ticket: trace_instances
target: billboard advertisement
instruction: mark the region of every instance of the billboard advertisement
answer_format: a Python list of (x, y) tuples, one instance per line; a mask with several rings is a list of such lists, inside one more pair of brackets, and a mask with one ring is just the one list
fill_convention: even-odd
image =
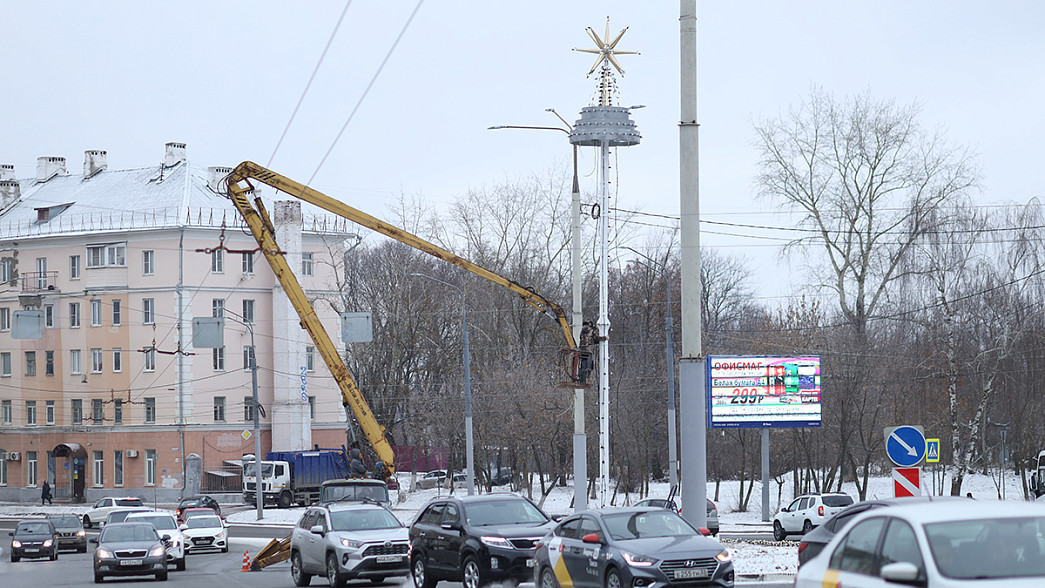
[(819, 356), (782, 357), (778, 356), (708, 356), (706, 377), (708, 428), (817, 427), (821, 425), (821, 377)]

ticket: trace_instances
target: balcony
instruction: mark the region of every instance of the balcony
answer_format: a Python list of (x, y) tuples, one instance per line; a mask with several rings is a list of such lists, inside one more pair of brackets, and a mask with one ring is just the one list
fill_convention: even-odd
[(50, 272), (34, 272), (24, 273), (19, 276), (22, 292), (36, 292), (57, 290), (58, 271)]

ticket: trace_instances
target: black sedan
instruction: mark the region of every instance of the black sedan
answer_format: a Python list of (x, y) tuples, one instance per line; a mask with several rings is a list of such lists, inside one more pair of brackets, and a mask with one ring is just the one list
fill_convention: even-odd
[(152, 575), (158, 580), (163, 581), (168, 579), (166, 548), (164, 544), (170, 542), (170, 535), (165, 535), (161, 538), (152, 524), (139, 522), (108, 523), (98, 538), (89, 541), (97, 544), (94, 554), (94, 581), (99, 584), (108, 576), (137, 576)]
[(182, 513), (189, 508), (210, 508), (220, 516), (221, 512), (220, 506), (216, 499), (210, 496), (202, 495), (183, 498), (176, 509), (175, 515), (179, 523), (183, 521)]
[(46, 557), (53, 561), (58, 558), (58, 546), (55, 527), (50, 520), (41, 519), (37, 520), (26, 520), (18, 523), (14, 532), (8, 533), (12, 537), (10, 553), (11, 562), (17, 562), (23, 558), (41, 558)]
[(634, 507), (621, 509), (601, 509), (583, 512), (565, 519), (538, 543), (535, 556), (534, 579), (539, 588), (558, 588), (562, 586), (578, 588), (661, 588), (671, 585), (698, 583), (709, 586), (730, 587), (734, 586), (734, 573), (731, 555), (718, 541), (703, 535), (678, 514), (664, 508)]

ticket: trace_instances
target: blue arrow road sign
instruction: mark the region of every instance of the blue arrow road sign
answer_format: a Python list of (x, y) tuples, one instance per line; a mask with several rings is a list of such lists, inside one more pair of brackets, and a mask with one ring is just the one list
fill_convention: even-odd
[(925, 456), (926, 450), (926, 441), (922, 431), (912, 426), (899, 426), (890, 432), (886, 440), (886, 448), (888, 456), (893, 463), (900, 467), (910, 467), (919, 464)]

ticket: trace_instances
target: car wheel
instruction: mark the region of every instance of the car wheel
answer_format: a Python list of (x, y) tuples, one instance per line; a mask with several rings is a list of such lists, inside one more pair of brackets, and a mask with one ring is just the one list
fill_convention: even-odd
[(104, 575), (98, 572), (94, 572), (94, 582), (97, 583), (102, 583), (104, 579)]
[(782, 526), (779, 521), (774, 521), (773, 526), (773, 536), (775, 541), (782, 541), (786, 538), (786, 534)]
[(430, 577), (427, 573), (427, 568), (426, 561), (423, 555), (419, 555), (414, 558), (412, 569), (412, 575), (413, 583), (415, 588), (433, 588), (437, 582), (435, 579)]
[(485, 583), (483, 580), (478, 562), (474, 556), (469, 556), (465, 558), (462, 568), (462, 576), (461, 581), (465, 588), (481, 588)]
[(155, 574), (155, 579), (158, 581), (167, 581), (168, 579), (168, 570), (164, 570)]
[(606, 574), (605, 584), (605, 588), (622, 588), (621, 579), (619, 573), (616, 569), (610, 568)]
[(540, 582), (538, 588), (559, 588), (557, 582), (551, 569), (549, 568), (544, 568), (540, 575)]
[(225, 548), (224, 546), (221, 550), (222, 553), (227, 553), (229, 552), (229, 548), (227, 545)]
[(311, 581), (312, 575), (304, 572), (302, 566), (301, 557), (299, 553), (295, 552), (292, 556), (291, 560), (291, 574), (295, 585), (299, 587), (308, 586)]
[(20, 557), (12, 554), (11, 557), (11, 562), (18, 562), (20, 561)]
[(185, 571), (186, 567), (186, 558), (183, 554), (183, 557), (175, 561), (177, 571)]
[(84, 515), (83, 518), (83, 526), (88, 529), (91, 528), (91, 521), (89, 517), (90, 516)]
[(812, 531), (813, 527), (811, 521), (809, 520), (805, 520), (802, 530), (803, 534), (807, 534)]
[(329, 585), (332, 588), (337, 588), (343, 586), (345, 583), (345, 579), (340, 572), (340, 568), (336, 554), (332, 553), (327, 555), (326, 564), (326, 573)]
[(78, 550), (81, 553), (86, 553), (87, 551), (87, 546), (86, 544), (79, 547)]
[(56, 548), (51, 554), (50, 557), (50, 561), (56, 561), (58, 558), (58, 552)]
[(285, 491), (279, 495), (277, 502), (279, 508), (289, 508), (293, 503), (293, 497), (289, 491)]

